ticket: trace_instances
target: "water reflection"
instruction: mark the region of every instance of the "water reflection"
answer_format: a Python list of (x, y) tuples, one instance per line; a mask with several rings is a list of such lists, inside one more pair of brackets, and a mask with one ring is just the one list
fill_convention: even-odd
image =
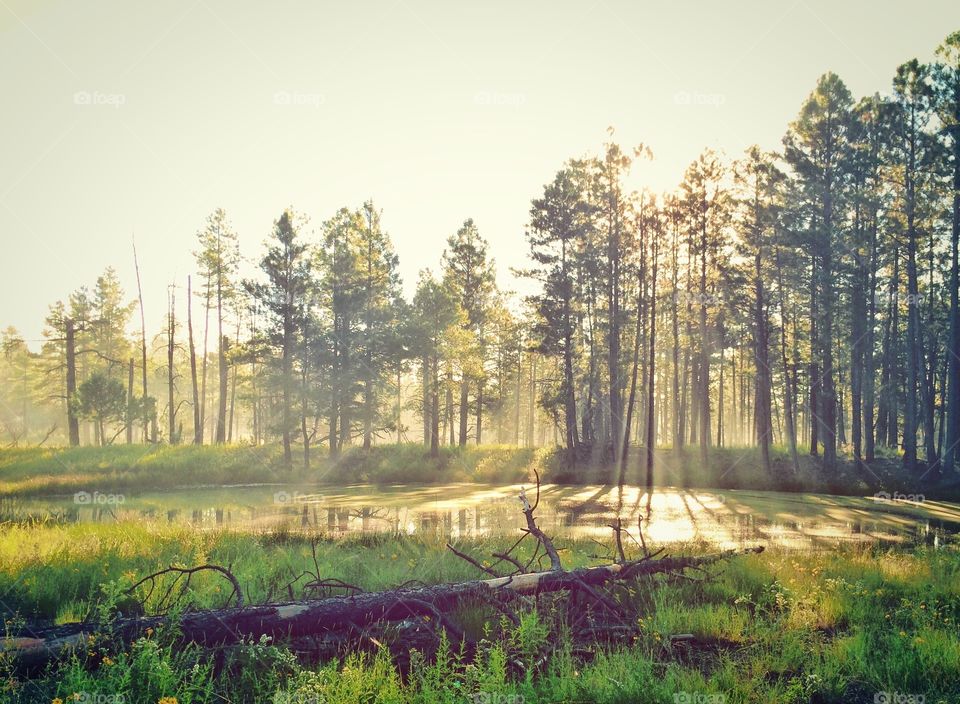
[[(608, 539), (620, 505), (621, 523), (636, 536), (639, 525), (648, 543), (703, 541), (723, 547), (740, 547), (759, 543), (800, 548), (835, 546), (838, 542), (905, 541), (941, 542), (942, 536), (960, 531), (960, 506), (941, 502), (879, 504), (866, 498), (770, 492), (657, 489), (649, 496), (643, 488), (625, 487), (622, 495), (612, 486), (544, 486), (537, 514), (542, 528), (553, 535)], [(381, 532), (434, 535), (447, 539), (518, 533), (524, 524), (518, 499), (520, 485), (501, 487), (456, 484), (440, 486), (371, 488), (365, 485), (319, 491), (315, 488), (229, 487), (131, 496), (111, 505), (76, 505), (69, 501), (26, 500), (23, 507), (31, 512), (45, 512), (69, 521), (108, 522), (132, 518), (177, 524), (186, 522), (199, 529), (272, 530), (281, 527), (337, 535)]]

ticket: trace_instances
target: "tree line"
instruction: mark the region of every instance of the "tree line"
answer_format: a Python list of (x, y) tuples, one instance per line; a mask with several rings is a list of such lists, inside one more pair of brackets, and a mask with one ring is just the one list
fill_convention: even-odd
[[(347, 446), (413, 440), (430, 447), (488, 442), (560, 445), (570, 466), (603, 465), (625, 470), (633, 447), (650, 472), (654, 447), (694, 448), (701, 463), (718, 446), (755, 446), (767, 472), (789, 472), (808, 453), (832, 471), (845, 452), (862, 465), (896, 454), (908, 471), (938, 474), (955, 467), (960, 436), (960, 322), (958, 308), (958, 241), (960, 237), (960, 33), (953, 33), (938, 48), (933, 63), (910, 60), (898, 67), (887, 93), (856, 98), (833, 72), (821, 77), (786, 130), (778, 152), (751, 147), (736, 159), (706, 149), (690, 164), (676, 190), (662, 194), (628, 188), (630, 169), (655, 155), (647, 145), (625, 148), (611, 137), (598, 154), (569, 159), (531, 202), (525, 239), (531, 265), (519, 274), (536, 282), (536, 292), (522, 300), (499, 289), (488, 242), (470, 218), (448, 237), (438, 271), (423, 270), (410, 301), (403, 296), (396, 254), (374, 202), (339, 210), (314, 232), (304, 216), (287, 209), (274, 221), (254, 279), (240, 277), (240, 241), (223, 210), (215, 211), (197, 234), (196, 275), (169, 287), (166, 330), (149, 341), (141, 319), (139, 340), (128, 333), (139, 302), (127, 300), (112, 269), (50, 310), (42, 351), (33, 354), (13, 329), (4, 334), (3, 430), (13, 443), (62, 437), (78, 445), (81, 427), (88, 442), (191, 442), (280, 441), (285, 462), (309, 465), (316, 446), (335, 457)], [(771, 459), (774, 445), (787, 448), (787, 464)]]

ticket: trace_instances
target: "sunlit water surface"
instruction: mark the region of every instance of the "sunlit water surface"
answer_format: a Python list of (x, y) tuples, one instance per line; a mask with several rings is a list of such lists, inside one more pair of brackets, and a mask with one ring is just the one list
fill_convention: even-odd
[[(645, 538), (651, 544), (702, 541), (725, 548), (762, 544), (796, 548), (829, 548), (842, 543), (880, 541), (941, 543), (946, 535), (960, 532), (960, 506), (944, 502), (879, 501), (871, 498), (755, 491), (734, 491), (658, 488), (651, 494), (639, 487), (547, 485), (541, 488), (537, 517), (542, 529), (555, 536), (591, 537), (608, 541), (617, 515), (635, 538), (640, 524)], [(199, 529), (272, 530), (283, 527), (335, 535), (377, 532), (437, 535), (451, 539), (500, 534), (519, 534), (525, 523), (521, 510), (520, 485), (492, 486), (463, 483), (446, 485), (381, 487), (361, 486), (342, 487), (252, 486), (204, 488), (121, 496), (88, 493), (60, 499), (24, 500), (20, 508), (33, 514), (51, 514), (68, 521), (103, 522), (132, 519), (195, 525)], [(527, 487), (529, 499), (535, 501), (535, 489)]]

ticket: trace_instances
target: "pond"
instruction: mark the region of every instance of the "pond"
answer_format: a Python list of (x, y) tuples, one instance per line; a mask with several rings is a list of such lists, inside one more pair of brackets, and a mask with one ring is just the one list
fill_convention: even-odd
[[(848, 497), (832, 495), (735, 490), (705, 490), (657, 487), (651, 495), (641, 487), (543, 485), (536, 514), (541, 527), (552, 536), (594, 537), (608, 542), (616, 515), (635, 538), (641, 517), (645, 539), (652, 544), (703, 541), (721, 547), (736, 548), (760, 543), (795, 548), (830, 548), (841, 542), (927, 542), (939, 545), (945, 535), (960, 532), (960, 505), (926, 500), (921, 497)], [(519, 534), (525, 523), (519, 498), (521, 485), (496, 486), (463, 483), (446, 485), (373, 487), (368, 485), (343, 487), (268, 485), (197, 488), (123, 496), (82, 492), (72, 497), (20, 500), (17, 511), (37, 515), (50, 515), (66, 521), (107, 522), (132, 519), (193, 525), (197, 528), (264, 531), (283, 527), (335, 535), (378, 531), (433, 535), (453, 539), (499, 534)], [(535, 490), (527, 495), (533, 503)]]

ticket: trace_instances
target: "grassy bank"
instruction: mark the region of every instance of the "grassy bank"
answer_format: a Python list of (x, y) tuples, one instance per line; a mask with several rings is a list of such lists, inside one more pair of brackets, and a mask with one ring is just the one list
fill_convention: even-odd
[[(173, 696), (177, 702), (455, 702), (478, 701), (524, 702), (675, 702), (674, 695), (724, 694), (726, 702), (872, 702), (878, 692), (923, 694), (928, 702), (955, 702), (960, 695), (960, 548), (955, 543), (939, 549), (846, 548), (832, 553), (770, 552), (732, 561), (710, 581), (700, 583), (660, 578), (618, 591), (617, 597), (640, 626), (638, 636), (588, 648), (564, 635), (564, 613), (551, 610), (549, 599), (524, 612), (517, 627), (463, 612), (457, 619), (482, 643), (476, 658), (460, 659), (433, 642), (414, 655), (410, 677), (402, 679), (385, 646), (327, 663), (300, 662), (282, 643), (252, 643), (225, 654), (214, 664), (200, 650), (174, 648), (171, 634), (159, 632), (120, 650), (108, 640), (91, 642), (87, 651), (36, 680), (25, 681), (0, 661), (0, 703), (68, 701), (74, 694), (123, 696), (124, 704), (154, 703)], [(28, 524), (7, 526), (0, 539), (0, 589), (9, 627), (22, 618), (68, 621), (130, 605), (115, 596), (143, 575), (170, 564), (230, 564), (250, 602), (287, 598), (287, 585), (300, 573), (315, 570), (309, 537), (290, 533), (246, 534), (206, 532), (137, 522), (111, 525)], [(477, 578), (478, 572), (448, 552), (440, 538), (383, 537), (320, 539), (315, 551), (320, 574), (378, 590), (414, 579), (431, 583)], [(222, 605), (230, 587), (216, 576), (199, 576), (185, 597), (196, 608)], [(596, 543), (565, 541), (564, 562), (567, 567), (598, 563)], [(481, 556), (507, 547), (506, 540), (484, 540), (459, 546)], [(694, 634), (698, 647), (670, 644), (674, 634)], [(684, 550), (695, 553), (705, 546), (688, 546)]]
[[(535, 468), (546, 482), (595, 484), (617, 482), (617, 472), (610, 466), (586, 463), (573, 469), (565, 466), (562, 453), (553, 448), (532, 449), (507, 446), (468, 446), (464, 449), (443, 447), (438, 457), (432, 459), (422, 444), (378, 445), (367, 452), (352, 447), (335, 459), (329, 458), (322, 447), (314, 451), (311, 469), (282, 467), (279, 447), (223, 446), (218, 447), (122, 445), (107, 447), (0, 449), (0, 496), (67, 495), (77, 491), (130, 492), (192, 486), (258, 483), (375, 484), (476, 482), (505, 483), (529, 481)], [(842, 458), (836, 471), (824, 472), (818, 458), (801, 455), (799, 472), (795, 473), (785, 449), (773, 451), (774, 474), (764, 472), (756, 448), (713, 448), (707, 465), (703, 465), (695, 448), (679, 452), (660, 450), (656, 452), (654, 480), (657, 486), (820, 492), (844, 495), (869, 495), (881, 490), (948, 500), (960, 500), (960, 477), (955, 474), (938, 483), (931, 476), (923, 478), (905, 475), (896, 456), (880, 457), (867, 468), (857, 468), (851, 460)], [(632, 456), (627, 464), (626, 481), (643, 485), (646, 479), (639, 456)]]
[[(821, 458), (802, 453), (798, 458), (799, 471), (795, 471), (787, 449), (778, 447), (771, 448), (772, 474), (764, 470), (758, 448), (711, 448), (706, 466), (701, 462), (698, 448), (689, 447), (679, 451), (658, 448), (655, 453), (653, 478), (655, 486), (664, 486), (822, 493), (842, 495), (870, 495), (882, 490), (889, 493), (922, 494), (928, 499), (960, 500), (960, 473), (940, 478), (934, 473), (911, 475), (903, 470), (901, 458), (895, 453), (880, 455), (873, 462), (858, 467), (851, 457), (839, 456), (836, 468), (830, 472), (823, 468)], [(615, 483), (617, 475), (613, 468), (601, 465), (591, 466), (565, 467), (557, 451), (545, 463), (548, 468), (546, 480), (556, 483)], [(629, 483), (644, 485), (646, 478), (642, 459), (632, 456), (626, 468), (626, 478)]]
[(526, 480), (533, 466), (542, 469), (551, 451), (503, 446), (469, 446), (465, 448), (442, 448), (439, 457), (432, 458), (421, 444), (375, 446), (368, 452), (352, 447), (336, 459), (329, 458), (322, 447), (315, 450), (309, 471), (297, 463), (291, 468), (284, 468), (279, 447), (238, 445), (224, 446), (171, 446), (121, 445), (106, 447), (0, 449), (0, 496), (68, 495), (78, 491), (96, 491), (116, 493), (209, 485), (295, 482), (344, 485), (362, 483), (514, 482)]

